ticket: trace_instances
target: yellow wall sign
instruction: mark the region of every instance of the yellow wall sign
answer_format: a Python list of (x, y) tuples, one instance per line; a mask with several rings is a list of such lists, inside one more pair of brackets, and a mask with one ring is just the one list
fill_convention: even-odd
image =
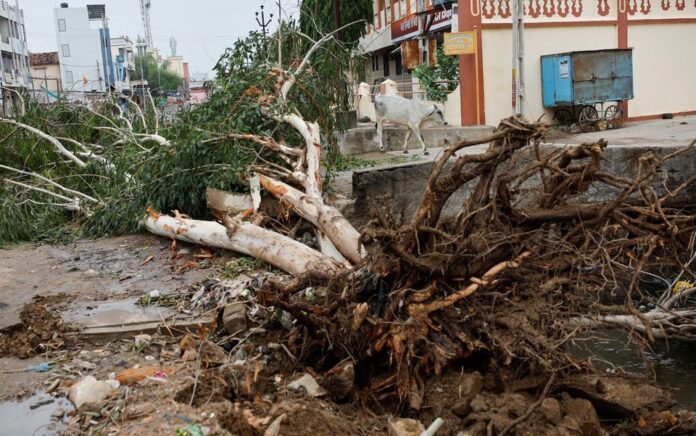
[(476, 35), (475, 31), (464, 31), (466, 32), (448, 33), (444, 33), (444, 51), (445, 55), (454, 55), (475, 54), (477, 46), (476, 41)]

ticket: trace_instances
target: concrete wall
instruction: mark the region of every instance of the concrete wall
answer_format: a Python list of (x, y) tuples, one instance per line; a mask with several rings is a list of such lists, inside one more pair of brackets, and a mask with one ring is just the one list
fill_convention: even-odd
[[(696, 66), (693, 44), (696, 39), (696, 2), (685, 0), (525, 0), (525, 27), (524, 38), (526, 87), (524, 108), (528, 116), (535, 119), (542, 115), (551, 115), (542, 107), (540, 55), (585, 50), (623, 48), (634, 48), (634, 83), (635, 99), (628, 103), (628, 117), (649, 117), (667, 112), (674, 113), (696, 111), (696, 88), (693, 83), (693, 72)], [(460, 0), (460, 30), (480, 32), (481, 50), (477, 60), (469, 55), (461, 57), (462, 119), (465, 124), (477, 123), (478, 118), (477, 107), (484, 106), (485, 123), (493, 125), (512, 112), (511, 57), (512, 38), (510, 8), (514, 5), (512, 0)], [(481, 77), (478, 87), (474, 78), (478, 69)]]
[[(433, 162), (418, 162), (359, 170), (353, 173), (353, 186), (354, 210), (347, 214), (355, 225), (363, 225), (370, 219), (374, 210), (379, 209), (388, 210), (396, 216), (405, 219), (410, 219), (416, 211), (432, 167)], [(602, 165), (604, 169), (621, 176), (634, 177), (637, 162), (640, 156), (647, 152), (652, 152), (659, 156), (664, 156), (678, 149), (674, 147), (615, 146), (609, 146), (603, 156), (607, 159)], [(666, 163), (661, 174), (661, 179), (653, 187), (659, 195), (663, 195), (696, 174), (696, 148), (687, 153)], [(475, 185), (475, 181), (464, 186), (454, 194), (446, 206), (444, 216), (454, 216)], [(578, 200), (583, 201), (604, 201), (616, 194), (616, 190), (608, 188), (601, 189), (591, 188), (586, 196)], [(691, 206), (696, 204), (696, 185), (684, 191), (670, 206)], [(526, 160), (530, 161), (535, 158), (530, 151), (526, 151)], [(547, 146), (542, 149), (543, 153), (547, 153), (556, 147)], [(528, 185), (523, 189), (534, 190), (536, 186)], [(520, 162), (516, 164), (517, 169), (524, 162)], [(450, 162), (445, 171), (450, 167)]]
[[(636, 98), (629, 103), (629, 116), (635, 116), (696, 110), (696, 23), (683, 24), (649, 25), (630, 25), (628, 35), (629, 46), (634, 47), (634, 84)], [(696, 15), (695, 9), (691, 15)]]
[[(102, 58), (101, 44), (99, 30), (102, 21), (91, 22), (88, 18), (88, 13), (86, 7), (79, 8), (56, 8), (54, 15), (54, 25), (56, 30), (57, 46), (61, 68), (61, 75), (63, 87), (66, 92), (87, 91), (105, 91), (103, 72), (104, 66)], [(66, 19), (66, 31), (60, 32), (58, 24), (58, 19)], [(70, 57), (63, 56), (63, 44), (69, 45)], [(72, 73), (72, 81), (67, 80), (69, 75), (68, 71)], [(87, 78), (87, 84), (83, 85), (83, 78)]]
[(41, 102), (52, 102), (57, 99), (51, 95), (47, 95), (45, 91), (46, 90), (55, 95), (59, 95), (61, 90), (61, 79), (60, 68), (58, 64), (50, 65), (31, 66), (31, 77), (33, 77), (33, 88), (35, 91), (35, 95), (39, 96)]
[[(551, 111), (544, 110), (542, 102), (540, 56), (568, 51), (602, 49), (611, 47), (616, 38), (616, 29), (612, 26), (593, 27), (591, 32), (585, 27), (574, 27), (550, 29), (546, 28), (531, 28), (525, 30), (526, 100), (526, 112), (529, 119), (537, 119), (543, 115), (551, 122), (553, 115)], [(511, 29), (492, 29), (483, 31), (483, 66), (485, 74), (484, 86), (485, 106), (485, 117), (487, 124), (497, 125), (500, 120), (512, 115), (511, 97), (512, 93), (511, 72), (511, 58), (512, 54), (511, 39)]]

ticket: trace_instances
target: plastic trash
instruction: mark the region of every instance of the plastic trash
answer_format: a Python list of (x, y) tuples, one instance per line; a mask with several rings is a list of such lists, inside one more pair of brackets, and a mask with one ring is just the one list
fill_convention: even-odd
[(25, 369), (30, 372), (41, 372), (39, 373), (51, 371), (52, 367), (51, 364), (47, 362), (46, 362), (35, 365), (29, 366)]
[(98, 404), (105, 400), (111, 393), (115, 389), (119, 387), (119, 382), (115, 380), (99, 381), (92, 376), (86, 376), (72, 386), (69, 391), (68, 398), (72, 401), (76, 408), (80, 408), (84, 404)]

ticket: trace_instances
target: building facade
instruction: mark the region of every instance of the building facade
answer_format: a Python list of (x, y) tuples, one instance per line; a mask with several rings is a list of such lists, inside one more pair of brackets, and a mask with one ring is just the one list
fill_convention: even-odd
[[(696, 113), (696, 87), (693, 73), (696, 69), (696, 53), (692, 46), (696, 39), (696, 2), (685, 0), (524, 0), (525, 26), (524, 36), (525, 54), (524, 65), (526, 77), (524, 100), (524, 113), (531, 120), (542, 116), (548, 121), (552, 121), (552, 111), (543, 107), (542, 103), (540, 59), (542, 55), (584, 50), (619, 48), (633, 48), (633, 80), (635, 97), (626, 103), (623, 109), (629, 120), (655, 118), (664, 113), (682, 114)], [(512, 89), (511, 70), (512, 60), (511, 0), (459, 0), (459, 30), (476, 32), (479, 56), (465, 55), (460, 57), (462, 120), (464, 124), (497, 124), (500, 120), (513, 112), (511, 101)]]
[(175, 74), (183, 79), (183, 89), (185, 90), (189, 89), (189, 84), (190, 80), (188, 68), (188, 63), (185, 61), (183, 56), (178, 55), (174, 55), (166, 58), (166, 66), (167, 70)]
[[(696, 88), (693, 77), (696, 69), (696, 57), (692, 45), (696, 39), (696, 2), (687, 0), (520, 0), (524, 15), (524, 69), (525, 83), (522, 108), (513, 108), (512, 59), (512, 14), (513, 0), (460, 0), (456, 2), (417, 0), (374, 0), (374, 20), (361, 42), (368, 59), (367, 83), (371, 85), (388, 77), (400, 84), (399, 92), (408, 96), (406, 86), (409, 80), (403, 71), (408, 71), (411, 63), (431, 63), (431, 50), (441, 43), (439, 32), (473, 32), (476, 53), (459, 56), (460, 70), (460, 85), (457, 93), (461, 125), (485, 124), (496, 125), (501, 119), (521, 111), (530, 119), (542, 118), (553, 123), (553, 111), (542, 105), (541, 56), (575, 51), (632, 48), (634, 99), (622, 104), (625, 116), (630, 120), (654, 118), (664, 113), (681, 114), (696, 114)], [(402, 62), (402, 78), (394, 77), (398, 52)], [(448, 23), (441, 10), (448, 10), (451, 18)]]
[(58, 52), (46, 52), (42, 53), (31, 53), (29, 58), (31, 87), (33, 93), (33, 97), (38, 101), (44, 103), (51, 103), (56, 101), (61, 97), (62, 89), (60, 67)]
[(111, 53), (114, 66), (115, 86), (118, 91), (129, 90), (131, 89), (130, 77), (135, 68), (134, 52), (135, 48), (134, 43), (126, 35), (121, 37), (111, 38)]
[(442, 45), (444, 32), (452, 31), (452, 23), (454, 0), (373, 0), (374, 20), (368, 27), (368, 32), (360, 41), (361, 50), (367, 55), (366, 82), (374, 88), (380, 83), (388, 79), (397, 82), (400, 90), (406, 93), (411, 89), (413, 79), (410, 72), (423, 62), (434, 66), (434, 56), (438, 46)]
[(68, 3), (62, 3), (60, 8), (54, 9), (54, 13), (62, 82), (64, 91), (68, 97), (77, 95), (82, 92), (96, 92), (105, 93), (116, 89), (116, 79), (112, 53), (111, 40), (106, 13), (105, 5), (88, 5), (84, 7), (69, 7)]
[(24, 89), (29, 86), (29, 63), (23, 10), (19, 9), (17, 1), (11, 2), (4, 0), (0, 0), (0, 85), (2, 89), (2, 115), (8, 115), (12, 112), (11, 105), (19, 98), (16, 93), (20, 88)]

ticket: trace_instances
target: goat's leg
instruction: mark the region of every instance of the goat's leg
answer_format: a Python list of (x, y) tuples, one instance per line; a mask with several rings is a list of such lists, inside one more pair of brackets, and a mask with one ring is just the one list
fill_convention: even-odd
[(429, 153), (426, 148), (423, 137), (421, 133), (420, 128), (418, 125), (410, 125), (411, 129), (416, 135), (421, 144), (423, 153), (425, 155), (429, 155)]
[(384, 152), (383, 130), (384, 119), (378, 117), (376, 124), (377, 132), (377, 139), (379, 143), (379, 148), (380, 152)]

